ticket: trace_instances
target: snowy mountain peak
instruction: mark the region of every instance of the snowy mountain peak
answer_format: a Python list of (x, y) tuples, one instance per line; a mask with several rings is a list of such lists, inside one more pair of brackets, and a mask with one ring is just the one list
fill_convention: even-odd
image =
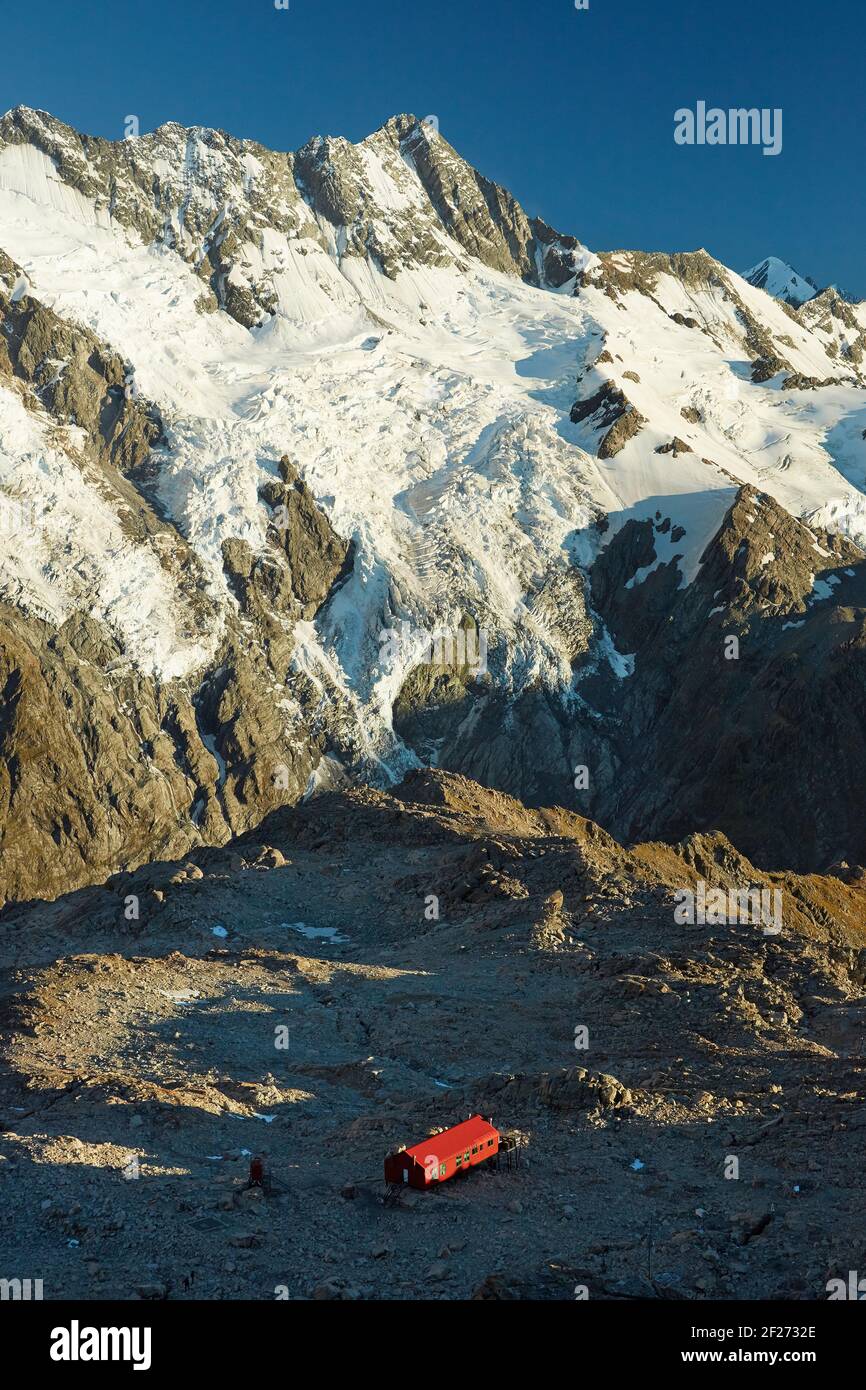
[[(322, 287), (333, 272), (322, 263), (326, 256), (351, 283), (364, 273), (362, 263), (393, 282), (403, 271), (466, 270), (466, 257), (534, 284), (560, 288), (572, 280), (587, 256), (575, 238), (561, 236), (539, 220), (531, 220), (510, 193), (473, 170), (437, 131), (434, 121), (398, 114), (357, 145), (339, 136), (315, 136), (296, 153), (281, 152), (214, 130), (169, 122), (134, 140), (111, 141), (83, 135), (46, 114), (19, 108), (0, 119), (0, 149), (8, 164), (32, 164), (36, 150), (50, 162), (37, 177), (55, 185), (57, 180), (92, 202), (99, 215), (126, 227), (147, 243), (158, 241), (182, 255), (203, 282), (202, 306), (223, 309), (247, 328), (264, 327), (281, 310), (280, 287), (287, 262), (308, 255), (311, 285)], [(20, 174), (26, 184), (35, 171)], [(333, 300), (332, 287), (321, 291)]]
[(812, 298), (818, 293), (818, 286), (808, 277), (803, 277), (787, 263), (776, 257), (768, 257), (747, 271), (742, 272), (742, 277), (758, 288), (764, 289), (771, 295), (784, 301), (794, 307), (798, 307)]
[[(0, 494), (44, 507), (32, 544), (0, 555), (0, 597), (23, 623), (72, 634), (85, 659), (109, 649), (108, 663), (153, 683), (155, 709), (167, 688), (185, 691), (222, 762), (201, 823), (240, 825), (277, 798), (271, 771), (285, 763), (294, 794), (340, 775), (395, 778), (420, 759), (476, 760), (475, 771), (529, 795), (541, 773), (521, 764), (503, 729), (516, 709), (559, 729), (579, 712), (609, 707), (610, 691), (636, 675), (631, 635), (616, 642), (601, 609), (694, 591), (709, 545), (743, 486), (824, 527), (865, 539), (866, 309), (823, 294), (793, 310), (700, 250), (688, 253), (600, 252), (528, 215), (511, 193), (467, 164), (432, 122), (397, 115), (359, 143), (319, 136), (290, 154), (218, 131), (167, 124), (137, 140), (111, 142), (80, 134), (49, 116), (21, 109), (0, 119)], [(467, 626), (485, 635), (485, 677), (430, 675), (422, 634)], [(595, 566), (623, 534), (621, 554), (639, 561), (623, 577)], [(546, 732), (531, 744), (550, 748), (549, 793), (570, 755)], [(272, 725), (267, 757), (253, 728)]]

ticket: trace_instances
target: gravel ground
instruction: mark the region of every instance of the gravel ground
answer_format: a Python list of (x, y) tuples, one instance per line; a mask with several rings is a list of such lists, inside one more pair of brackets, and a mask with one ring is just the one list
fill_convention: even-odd
[[(563, 812), (534, 812), (460, 778), (428, 773), (393, 796), (361, 790), (274, 815), (259, 833), (185, 864), (155, 865), (54, 902), (7, 910), (0, 923), (3, 1068), (0, 1080), (0, 1276), (43, 1278), (46, 1298), (344, 1299), (823, 1298), (828, 1280), (866, 1267), (866, 1201), (861, 1184), (866, 887), (839, 879), (780, 877), (786, 925), (776, 938), (749, 924), (685, 927), (674, 922), (674, 892), (701, 876), (715, 882), (765, 881), (719, 836), (625, 850), (591, 823)], [(520, 1142), (520, 1167), (485, 1171), (385, 1202), (384, 1153), (478, 1111)], [(265, 1158), (266, 1190), (246, 1187), (252, 1156)]]

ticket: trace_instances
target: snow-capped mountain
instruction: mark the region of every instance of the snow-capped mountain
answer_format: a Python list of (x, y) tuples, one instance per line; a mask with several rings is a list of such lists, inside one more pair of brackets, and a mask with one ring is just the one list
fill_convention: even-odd
[(756, 287), (765, 289), (769, 294), (786, 302), (794, 307), (798, 307), (815, 296), (819, 291), (819, 287), (808, 277), (803, 277), (788, 264), (776, 257), (769, 257), (743, 273), (743, 278)]
[[(393, 782), (420, 761), (438, 761), (530, 798), (572, 799), (574, 763), (592, 764), (592, 812), (615, 822), (624, 762), (623, 707), (639, 691), (632, 727), (647, 721), (664, 682), (645, 637), (703, 596), (710, 552), (736, 523), (748, 550), (747, 519), (757, 507), (781, 530), (786, 513), (809, 522), (797, 567), (771, 547), (736, 581), (737, 549), (725, 561), (723, 613), (749, 589), (743, 622), (762, 612), (799, 628), (835, 590), (820, 570), (857, 565), (866, 537), (865, 308), (826, 292), (795, 310), (700, 251), (680, 254), (596, 253), (526, 214), (511, 195), (473, 170), (429, 122), (398, 116), (358, 145), (330, 137), (285, 154), (211, 130), (167, 127), (117, 144), (80, 135), (44, 113), (20, 107), (0, 120), (0, 491), (14, 523), (0, 554), (2, 678), (13, 693), (0, 745), (6, 892), (53, 891), (131, 861), (251, 827), (276, 805), (346, 776)], [(425, 664), (424, 632), (469, 627), (486, 634), (487, 673)], [(649, 829), (662, 832), (664, 796), (646, 797)], [(696, 795), (696, 813), (725, 821), (726, 806)], [(782, 844), (779, 853), (820, 860), (826, 840), (807, 851)]]

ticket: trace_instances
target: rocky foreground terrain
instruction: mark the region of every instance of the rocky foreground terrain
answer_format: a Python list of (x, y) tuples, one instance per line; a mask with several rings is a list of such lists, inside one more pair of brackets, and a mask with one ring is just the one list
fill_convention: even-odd
[[(43, 1278), (46, 1298), (574, 1299), (823, 1298), (828, 1280), (863, 1267), (863, 1028), (866, 1009), (866, 877), (846, 864), (827, 876), (760, 873), (719, 833), (625, 849), (594, 823), (565, 810), (534, 810), (456, 775), (419, 771), (390, 794), (362, 788), (273, 813), (257, 832), (45, 902), (8, 907), (0, 920), (3, 1077), (0, 1086), (0, 1264), (6, 1274)], [(473, 1175), (385, 1204), (381, 1160), (393, 1145), (413, 1142), (478, 1110), (522, 1143), (520, 1167)], [(781, 894), (783, 929), (772, 936), (756, 924), (682, 925), (675, 919), (676, 894), (702, 881), (710, 887), (761, 887)], [(265, 1157), (268, 1191), (245, 1189), (251, 1156)]]

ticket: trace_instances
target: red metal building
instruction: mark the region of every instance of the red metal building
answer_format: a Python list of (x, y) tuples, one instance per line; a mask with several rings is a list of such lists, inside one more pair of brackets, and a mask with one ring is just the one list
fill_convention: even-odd
[(404, 1148), (391, 1153), (384, 1159), (385, 1182), (423, 1189), (434, 1182), (447, 1180), (494, 1156), (499, 1151), (500, 1137), (495, 1127), (478, 1114), (458, 1125), (428, 1138), (410, 1148)]

